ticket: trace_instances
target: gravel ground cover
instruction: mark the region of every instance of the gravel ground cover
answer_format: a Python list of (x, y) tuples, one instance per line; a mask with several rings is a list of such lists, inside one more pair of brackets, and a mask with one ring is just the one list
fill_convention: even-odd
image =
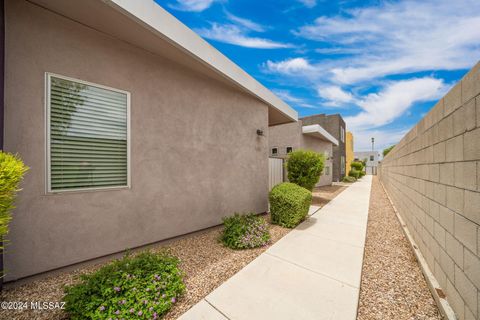
[(325, 205), (326, 204), (344, 190), (347, 186), (339, 185), (330, 185), (332, 186), (328, 186), (316, 187), (312, 192), (312, 204), (320, 207)]
[[(174, 240), (166, 244), (153, 247), (153, 251), (167, 249), (181, 260), (181, 267), (185, 274), (186, 293), (164, 318), (168, 320), (175, 319), (232, 276), (290, 231), (291, 230), (274, 225), (270, 225), (271, 241), (269, 245), (260, 248), (244, 250), (233, 250), (225, 247), (218, 241), (222, 227), (211, 228), (205, 231)], [(0, 301), (45, 301), (60, 302), (63, 296), (63, 286), (75, 283), (80, 274), (93, 272), (104, 264), (97, 264), (36, 281), (13, 288), (5, 289), (0, 295)], [(68, 319), (64, 311), (58, 310), (23, 310), (22, 312), (10, 310), (0, 310), (0, 319), (11, 320), (53, 320)], [(319, 200), (319, 205), (324, 205), (345, 189), (345, 187), (331, 186), (315, 188), (314, 193)]]
[(372, 184), (366, 242), (358, 312), (357, 319), (361, 320), (372, 319), (441, 319), (438, 309), (432, 296), (415, 257), (396, 217), (393, 209), (377, 177), (374, 177)]

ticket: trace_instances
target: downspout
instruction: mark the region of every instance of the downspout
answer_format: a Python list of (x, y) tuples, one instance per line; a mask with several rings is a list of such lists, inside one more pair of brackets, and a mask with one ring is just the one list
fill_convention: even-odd
[[(4, 67), (5, 59), (5, 5), (4, 0), (0, 0), (0, 150), (3, 150), (4, 146), (4, 77), (5, 65)], [(0, 250), (0, 292), (3, 288), (3, 275), (4, 267), (3, 254), (3, 250)], [(2, 239), (0, 238), (0, 247), (3, 243)]]

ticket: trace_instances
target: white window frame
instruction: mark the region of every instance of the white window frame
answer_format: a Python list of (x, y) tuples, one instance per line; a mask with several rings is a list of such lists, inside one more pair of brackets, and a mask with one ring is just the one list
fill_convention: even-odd
[[(71, 193), (114, 190), (123, 189), (131, 189), (131, 115), (130, 111), (131, 103), (131, 96), (130, 92), (82, 80), (48, 72), (45, 72), (45, 117), (46, 121), (45, 132), (45, 150), (46, 152), (45, 157), (46, 161), (45, 180), (45, 186), (46, 194)], [(127, 185), (119, 186), (93, 187), (51, 190), (51, 159), (50, 126), (51, 82), (52, 77), (87, 85), (120, 93), (125, 94), (127, 98)]]

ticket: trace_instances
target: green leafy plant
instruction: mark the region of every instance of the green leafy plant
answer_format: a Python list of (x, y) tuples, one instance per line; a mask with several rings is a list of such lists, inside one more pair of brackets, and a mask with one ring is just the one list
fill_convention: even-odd
[(342, 182), (346, 182), (351, 183), (355, 182), (357, 179), (355, 177), (349, 176), (345, 176), (344, 178), (343, 176)]
[[(18, 156), (0, 151), (0, 240), (8, 233), (9, 222), (12, 220), (11, 211), (14, 207), (14, 203), (17, 192), (21, 190), (18, 189), (19, 184), (28, 168), (23, 163)], [(4, 247), (0, 244), (0, 252)]]
[(324, 162), (325, 160), (323, 155), (310, 150), (296, 150), (289, 154), (286, 165), (288, 173), (288, 180), (306, 189), (311, 191), (318, 182), (324, 167)]
[(359, 161), (354, 161), (356, 162), (352, 162), (351, 165), (352, 169), (354, 169), (358, 171), (362, 171), (364, 169), (364, 165), (363, 163)]
[(269, 195), (271, 216), (272, 223), (280, 225), (284, 227), (291, 228), (296, 226), (307, 217), (308, 212), (312, 199), (312, 195), (310, 191), (295, 184), (291, 183), (281, 183), (273, 188)]
[(354, 177), (355, 179), (359, 179), (360, 175), (360, 171), (358, 171), (354, 169), (350, 170), (350, 171), (348, 175), (351, 177)]
[(383, 150), (383, 156), (385, 157), (395, 146), (396, 145), (393, 145)]
[(224, 225), (224, 229), (221, 238), (221, 240), (225, 246), (234, 249), (242, 249), (259, 247), (267, 244), (270, 240), (270, 235), (267, 221), (262, 217), (258, 216), (253, 213), (246, 214), (240, 215), (242, 214), (235, 213), (234, 215), (223, 219)]
[(186, 290), (182, 278), (183, 274), (178, 266), (179, 260), (165, 252), (157, 253), (144, 252), (135, 256), (127, 255), (123, 258), (115, 261), (104, 266), (94, 273), (81, 276), (81, 282), (75, 285), (65, 287), (65, 295), (63, 301), (66, 302), (65, 308), (72, 320), (83, 319), (158, 319), (167, 312), (176, 303), (176, 299)]

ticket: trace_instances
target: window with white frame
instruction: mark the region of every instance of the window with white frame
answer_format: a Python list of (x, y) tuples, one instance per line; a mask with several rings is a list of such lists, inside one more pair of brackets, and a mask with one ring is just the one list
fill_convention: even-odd
[(130, 94), (127, 92), (57, 75), (47, 74), (47, 191), (52, 192), (93, 189), (129, 187), (129, 111)]
[(341, 156), (341, 165), (340, 163), (341, 169), (340, 167), (341, 171), (341, 174), (345, 174), (345, 157), (343, 156)]
[(278, 155), (278, 149), (277, 147), (273, 147), (271, 150), (271, 155), (274, 156)]
[(325, 168), (325, 175), (330, 175), (330, 168), (331, 167), (327, 166)]
[(345, 142), (345, 128), (341, 127), (341, 133), (340, 131), (341, 135), (341, 142)]

